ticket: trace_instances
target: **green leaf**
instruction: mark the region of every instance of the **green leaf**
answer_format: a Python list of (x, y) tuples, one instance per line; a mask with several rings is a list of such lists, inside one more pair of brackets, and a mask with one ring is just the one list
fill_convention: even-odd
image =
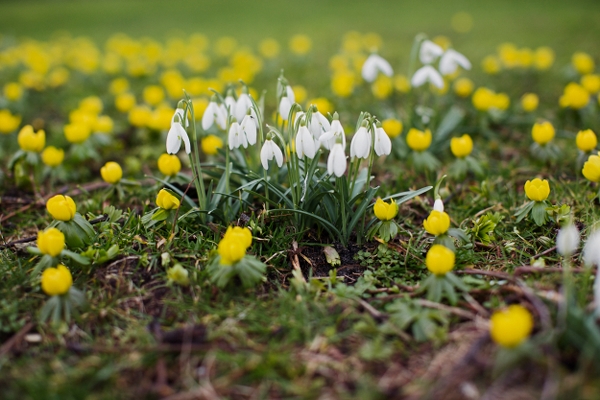
[(547, 205), (545, 202), (535, 202), (534, 206), (533, 206), (531, 211), (531, 215), (534, 221), (538, 226), (542, 226), (548, 220)]
[(90, 259), (77, 253), (64, 249), (61, 253), (61, 256), (65, 256), (71, 258), (71, 259), (79, 264), (84, 265), (89, 265), (90, 263)]

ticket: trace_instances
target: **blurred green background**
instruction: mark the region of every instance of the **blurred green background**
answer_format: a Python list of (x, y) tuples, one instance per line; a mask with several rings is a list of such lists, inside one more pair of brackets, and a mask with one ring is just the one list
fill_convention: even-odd
[[(316, 46), (337, 46), (343, 33), (353, 29), (362, 32), (378, 32), (384, 39), (383, 54), (406, 54), (414, 36), (420, 32), (426, 32), (430, 37), (442, 34), (450, 37), (457, 48), (476, 60), (493, 51), (500, 42), (511, 41), (517, 45), (535, 47), (547, 44), (555, 49), (559, 60), (568, 58), (577, 49), (597, 54), (600, 31), (600, 2), (596, 0), (526, 0), (476, 1), (458, 0), (404, 1), (378, 0), (362, 1), (326, 0), (306, 0), (299, 2), (284, 0), (249, 1), (245, 0), (182, 0), (176, 1), (152, 0), (2, 0), (0, 7), (0, 33), (7, 35), (45, 40), (58, 31), (67, 31), (74, 35), (84, 35), (102, 41), (115, 32), (122, 32), (135, 37), (148, 36), (160, 39), (172, 35), (202, 32), (210, 38), (227, 35), (237, 38), (241, 43), (254, 44), (261, 38), (271, 36), (285, 41), (295, 33), (305, 33), (313, 38)], [(457, 12), (467, 12), (473, 19), (472, 29), (465, 33), (456, 32), (451, 26), (452, 18)]]

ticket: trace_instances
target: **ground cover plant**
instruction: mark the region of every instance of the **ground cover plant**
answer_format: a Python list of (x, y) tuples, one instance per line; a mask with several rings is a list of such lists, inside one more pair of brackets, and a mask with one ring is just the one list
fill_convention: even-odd
[(47, 39), (0, 38), (0, 272), (0, 388), (3, 398), (449, 398), (597, 398), (600, 339), (597, 317), (600, 286), (596, 277), (600, 260), (599, 205), (600, 157), (598, 150), (600, 91), (598, 52), (498, 41), (476, 58), (457, 39), (475, 24), (472, 14), (454, 13), (448, 36), (425, 32), (404, 39), (401, 50), (390, 49), (385, 33), (348, 30), (326, 44), (305, 32), (285, 39), (264, 36), (247, 45), (234, 34), (215, 37), (197, 31), (156, 38), (114, 32), (105, 41), (62, 33)]

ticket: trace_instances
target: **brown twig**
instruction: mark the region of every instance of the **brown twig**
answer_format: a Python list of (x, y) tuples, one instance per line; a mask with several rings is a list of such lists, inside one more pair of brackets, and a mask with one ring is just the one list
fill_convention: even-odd
[(15, 334), (7, 341), (0, 347), (0, 357), (5, 355), (15, 346), (20, 342), (23, 338), (35, 325), (33, 322), (28, 322)]

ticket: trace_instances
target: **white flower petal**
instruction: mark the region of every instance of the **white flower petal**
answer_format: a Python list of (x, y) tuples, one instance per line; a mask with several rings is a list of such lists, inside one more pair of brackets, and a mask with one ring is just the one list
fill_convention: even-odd
[(442, 200), (440, 199), (436, 199), (434, 203), (433, 210), (441, 212), (445, 211), (444, 210), (444, 205)]
[(347, 165), (346, 157), (342, 143), (336, 143), (332, 148), (329, 155), (327, 163), (328, 174), (332, 175), (333, 174), (338, 177), (340, 177), (345, 173)]
[(350, 153), (351, 157), (354, 157), (368, 159), (370, 154), (371, 142), (371, 135), (366, 127), (361, 126), (352, 139)]
[(185, 145), (185, 150), (188, 155), (191, 151), (191, 148), (189, 138), (185, 130), (181, 124), (177, 122), (172, 124), (170, 129), (167, 135), (166, 143), (166, 147), (167, 153), (171, 154), (175, 154), (179, 151), (181, 146), (181, 142), (183, 141)]
[(289, 116), (289, 114), (292, 104), (289, 99), (288, 97), (283, 97), (279, 105), (279, 113), (282, 119), (282, 120), (287, 121)]
[(577, 249), (579, 245), (580, 237), (579, 231), (575, 225), (569, 224), (559, 230), (556, 240), (556, 244), (557, 252), (562, 255), (566, 257), (571, 256)]
[(421, 43), (421, 46), (419, 51), (419, 55), (420, 61), (424, 64), (430, 64), (436, 60), (444, 52), (442, 48), (438, 45), (428, 40), (426, 40)]
[(468, 71), (471, 67), (471, 64), (465, 56), (458, 52), (452, 49), (448, 49), (442, 56), (440, 60), (439, 67), (440, 72), (444, 75), (452, 74), (457, 70), (458, 66), (460, 66)]
[(444, 81), (442, 77), (436, 69), (429, 65), (426, 65), (417, 70), (413, 76), (411, 80), (411, 85), (414, 87), (418, 87), (422, 85), (427, 82), (429, 82), (435, 86), (441, 89), (444, 87)]
[(375, 152), (378, 156), (387, 155), (391, 153), (392, 144), (390, 139), (386, 133), (383, 128), (380, 127), (375, 129), (375, 139), (374, 148)]
[(236, 119), (240, 122), (247, 115), (248, 111), (252, 105), (251, 99), (248, 94), (242, 93), (238, 99), (236, 103), (235, 108), (233, 114)]
[(305, 156), (311, 159), (315, 156), (316, 152), (316, 148), (314, 139), (310, 132), (306, 126), (301, 126), (298, 131), (295, 142), (296, 146), (296, 151), (299, 158), (303, 158)]
[(389, 62), (384, 59), (380, 56), (376, 54), (371, 54), (367, 59), (363, 65), (361, 72), (364, 80), (368, 82), (372, 82), (376, 79), (379, 72), (380, 72), (388, 76), (393, 76), (393, 70)]
[(286, 94), (291, 104), (295, 103), (295, 94), (291, 86), (287, 84), (286, 89)]
[(246, 137), (249, 144), (254, 145), (257, 139), (257, 126), (255, 118), (251, 114), (249, 115), (247, 114), (242, 120), (240, 127), (243, 133)]

